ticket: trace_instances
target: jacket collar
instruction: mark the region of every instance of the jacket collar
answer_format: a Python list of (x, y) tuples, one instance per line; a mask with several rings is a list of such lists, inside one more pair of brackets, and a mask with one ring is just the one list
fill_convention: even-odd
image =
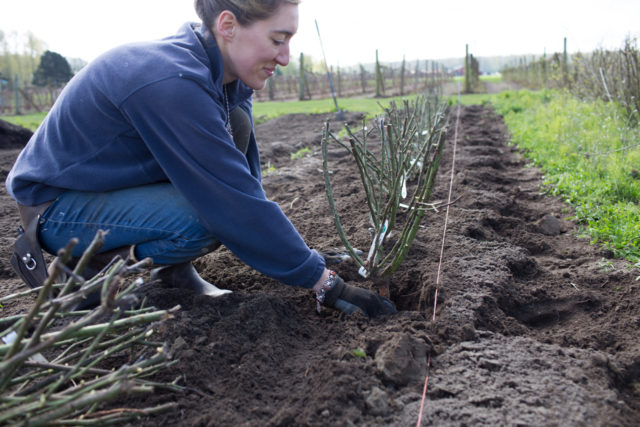
[[(210, 62), (209, 66), (211, 70), (215, 86), (222, 92), (223, 86), (222, 82), (224, 71), (221, 53), (213, 35), (204, 25), (196, 24), (190, 24), (193, 30), (202, 44), (206, 52)], [(229, 100), (229, 108), (233, 109), (250, 98), (254, 91), (239, 80), (236, 80), (227, 84), (227, 93)]]

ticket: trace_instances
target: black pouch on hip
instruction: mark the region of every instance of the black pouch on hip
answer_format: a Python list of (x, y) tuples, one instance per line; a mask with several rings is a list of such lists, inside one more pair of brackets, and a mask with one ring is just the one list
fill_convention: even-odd
[(15, 271), (29, 287), (34, 288), (42, 286), (47, 278), (48, 274), (46, 263), (37, 237), (40, 217), (39, 215), (30, 221), (26, 229), (19, 227), (19, 236), (16, 240), (13, 247), (13, 253), (10, 259), (10, 263)]

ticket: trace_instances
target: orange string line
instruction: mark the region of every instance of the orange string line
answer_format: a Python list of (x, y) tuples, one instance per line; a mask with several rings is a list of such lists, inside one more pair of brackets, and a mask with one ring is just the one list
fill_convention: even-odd
[[(434, 298), (432, 321), (436, 320), (438, 289), (440, 285), (441, 270), (442, 268), (446, 238), (446, 233), (448, 225), (449, 211), (451, 204), (455, 173), (455, 165), (457, 146), (459, 122), (460, 122), (461, 104), (459, 100), (456, 117), (456, 123), (454, 132), (453, 153), (448, 201), (445, 217), (440, 256), (437, 273), (436, 282), (436, 288)], [(422, 423), (422, 416), (427, 392), (431, 363), (431, 353), (429, 353), (427, 363), (427, 369), (420, 408), (417, 423), (417, 427), (420, 427)], [(458, 97), (461, 95), (458, 92)]]

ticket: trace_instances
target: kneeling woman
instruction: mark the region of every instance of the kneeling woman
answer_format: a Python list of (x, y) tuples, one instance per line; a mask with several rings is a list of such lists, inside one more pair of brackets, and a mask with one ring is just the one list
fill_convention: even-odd
[(24, 229), (32, 233), (45, 251), (54, 254), (74, 237), (80, 239), (73, 255), (78, 256), (85, 250), (99, 229), (107, 230), (103, 258), (117, 254), (137, 259), (150, 257), (156, 265), (153, 276), (173, 286), (190, 288), (197, 292), (215, 296), (226, 293), (200, 278), (190, 261), (224, 245), (246, 263), (261, 272), (288, 285), (314, 289), (319, 303), (348, 312), (361, 310), (370, 316), (395, 312), (392, 303), (369, 291), (346, 284), (326, 267), (322, 255), (309, 248), (276, 203), (267, 199), (261, 184), (259, 155), (252, 124), (251, 96), (254, 90), (262, 89), (277, 67), (289, 63), (289, 44), (298, 27), (298, 0), (195, 0), (195, 8), (203, 24), (185, 24), (176, 35), (154, 42), (130, 44), (111, 50), (90, 63), (72, 79), (17, 160), (7, 179), (7, 189), (18, 203)]

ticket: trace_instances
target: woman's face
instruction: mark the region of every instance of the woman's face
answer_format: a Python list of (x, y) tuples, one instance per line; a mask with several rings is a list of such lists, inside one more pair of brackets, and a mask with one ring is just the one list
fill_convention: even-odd
[(285, 3), (268, 19), (257, 21), (245, 27), (236, 23), (232, 37), (228, 44), (227, 54), (228, 58), (225, 64), (225, 81), (239, 79), (254, 90), (259, 90), (264, 88), (267, 79), (273, 75), (277, 65), (286, 66), (289, 62), (289, 43), (292, 36), (297, 32), (298, 24), (298, 9), (297, 5)]

